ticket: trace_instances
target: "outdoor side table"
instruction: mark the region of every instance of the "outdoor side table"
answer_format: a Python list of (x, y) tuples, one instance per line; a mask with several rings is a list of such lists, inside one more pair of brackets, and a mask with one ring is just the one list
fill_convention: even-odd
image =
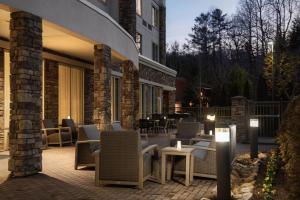
[[(182, 148), (181, 150), (177, 150), (177, 148), (175, 147), (166, 147), (161, 150), (162, 152), (162, 162), (161, 179), (161, 183), (164, 184), (165, 184), (166, 174), (166, 164), (167, 160), (166, 160), (168, 156), (185, 156), (186, 158), (186, 165), (185, 182), (185, 186), (189, 186), (192, 179), (193, 171), (193, 165), (191, 165), (191, 159), (192, 153), (194, 150), (194, 148)], [(167, 179), (170, 180), (171, 178), (172, 163), (170, 162), (168, 162), (167, 171)]]

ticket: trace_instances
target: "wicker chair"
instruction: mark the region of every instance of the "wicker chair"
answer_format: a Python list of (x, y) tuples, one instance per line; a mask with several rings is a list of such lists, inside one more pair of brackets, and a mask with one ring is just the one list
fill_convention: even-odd
[(201, 130), (201, 123), (199, 122), (182, 122), (178, 124), (178, 127), (176, 135), (176, 139), (172, 139), (171, 142), (171, 146), (174, 146), (178, 140), (182, 141), (182, 144), (187, 145), (191, 144), (190, 141), (192, 139), (197, 137), (197, 136)]
[(45, 136), (47, 139), (47, 145), (55, 144), (56, 145), (60, 145), (60, 147), (62, 147), (64, 143), (65, 144), (69, 143), (72, 144), (72, 136), (71, 129), (68, 127), (55, 127), (51, 120), (47, 119), (43, 119), (45, 120), (42, 120), (42, 131), (43, 131)]
[(72, 120), (74, 119), (62, 119), (62, 127), (70, 127), (71, 129), (73, 142), (76, 142), (77, 140), (78, 135), (76, 126), (74, 121)]
[[(217, 178), (216, 169), (216, 150), (215, 143), (216, 142), (212, 141), (202, 140), (204, 141), (199, 141), (196, 143), (197, 144), (184, 146), (185, 147), (192, 147), (196, 149), (193, 154), (192, 160), (191, 164), (194, 164), (194, 169), (193, 176), (211, 178), (215, 179)], [(180, 157), (176, 157), (174, 163), (174, 174), (185, 174), (185, 158)]]
[(106, 131), (101, 133), (101, 151), (98, 151), (99, 155), (96, 156), (96, 168), (95, 181), (96, 185), (114, 184), (125, 185), (132, 185), (136, 186), (141, 189), (143, 188), (143, 182), (153, 177), (152, 172), (153, 157), (154, 151), (158, 150), (158, 145), (153, 145), (149, 146), (143, 149), (140, 142), (140, 136), (138, 132), (127, 130), (129, 131)]
[(95, 165), (95, 157), (96, 151), (100, 149), (100, 133), (95, 125), (84, 125), (79, 127), (78, 135), (78, 139), (76, 143), (75, 150), (75, 169), (77, 170), (79, 166), (92, 167), (96, 166)]

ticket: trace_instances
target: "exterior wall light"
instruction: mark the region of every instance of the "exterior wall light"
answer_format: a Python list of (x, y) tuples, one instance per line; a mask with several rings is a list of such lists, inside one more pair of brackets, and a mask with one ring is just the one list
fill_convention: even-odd
[(254, 159), (258, 157), (258, 136), (259, 120), (257, 119), (250, 119), (249, 137), (250, 139), (250, 155), (251, 159)]
[(150, 120), (150, 117), (145, 118), (148, 120)]
[(231, 192), (230, 175), (230, 171), (231, 167), (230, 162), (231, 164), (230, 145), (230, 128), (227, 126), (226, 126), (219, 128), (215, 128), (216, 151), (217, 175), (217, 199), (223, 200), (231, 199)]

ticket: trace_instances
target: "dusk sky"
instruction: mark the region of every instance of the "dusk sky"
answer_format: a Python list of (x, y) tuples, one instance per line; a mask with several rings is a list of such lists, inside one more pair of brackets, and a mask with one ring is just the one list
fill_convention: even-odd
[(188, 34), (191, 33), (191, 29), (194, 23), (194, 19), (202, 12), (206, 12), (214, 8), (219, 8), (223, 10), (223, 12), (229, 15), (233, 14), (235, 12), (238, 5), (238, 0), (166, 0), (167, 6), (166, 4), (167, 10), (167, 43), (172, 43), (176, 40), (181, 44), (185, 43), (187, 37), (188, 39)]

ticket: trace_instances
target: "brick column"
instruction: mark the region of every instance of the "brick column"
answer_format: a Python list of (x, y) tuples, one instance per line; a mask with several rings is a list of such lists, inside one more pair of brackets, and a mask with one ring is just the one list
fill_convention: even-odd
[(45, 119), (49, 119), (53, 122), (56, 127), (60, 122), (58, 122), (58, 114), (59, 110), (58, 103), (58, 85), (59, 75), (58, 62), (56, 61), (46, 59), (44, 65), (44, 117)]
[(135, 102), (137, 101), (135, 99), (137, 95), (135, 88), (136, 89), (135, 73), (134, 66), (133, 62), (129, 61), (124, 61), (122, 64), (123, 69), (122, 86), (122, 90), (121, 95), (122, 93), (121, 106), (121, 119), (122, 127), (129, 129), (135, 128), (136, 114), (136, 106)]
[(5, 144), (4, 138), (5, 140), (4, 133), (4, 53), (3, 49), (0, 48), (0, 151), (3, 150), (4, 150), (4, 142)]
[(159, 60), (161, 64), (166, 65), (166, 7), (164, 6), (160, 6), (159, 11)]
[(247, 142), (248, 140), (248, 120), (249, 122), (248, 115), (248, 102), (246, 98), (241, 96), (236, 96), (238, 97), (232, 97), (231, 116), (232, 122), (236, 124), (237, 128), (237, 141), (240, 142)]
[(84, 123), (87, 124), (93, 124), (93, 119), (94, 99), (92, 98), (94, 94), (94, 73), (93, 69), (85, 69), (84, 80)]
[(11, 13), (10, 30), (10, 44), (11, 74), (10, 83), (11, 81), (11, 94), (9, 140), (10, 151), (9, 168), (13, 176), (25, 176), (35, 174), (42, 170), (42, 152), (41, 148), (42, 144), (41, 131), (41, 77), (42, 55), (42, 22), (41, 18), (25, 12), (16, 12)]
[(95, 45), (94, 50), (94, 112), (93, 114), (94, 122), (100, 130), (108, 130), (111, 123), (111, 51), (110, 47), (102, 44), (103, 45)]
[(119, 0), (119, 23), (135, 40), (136, 34), (136, 0)]

